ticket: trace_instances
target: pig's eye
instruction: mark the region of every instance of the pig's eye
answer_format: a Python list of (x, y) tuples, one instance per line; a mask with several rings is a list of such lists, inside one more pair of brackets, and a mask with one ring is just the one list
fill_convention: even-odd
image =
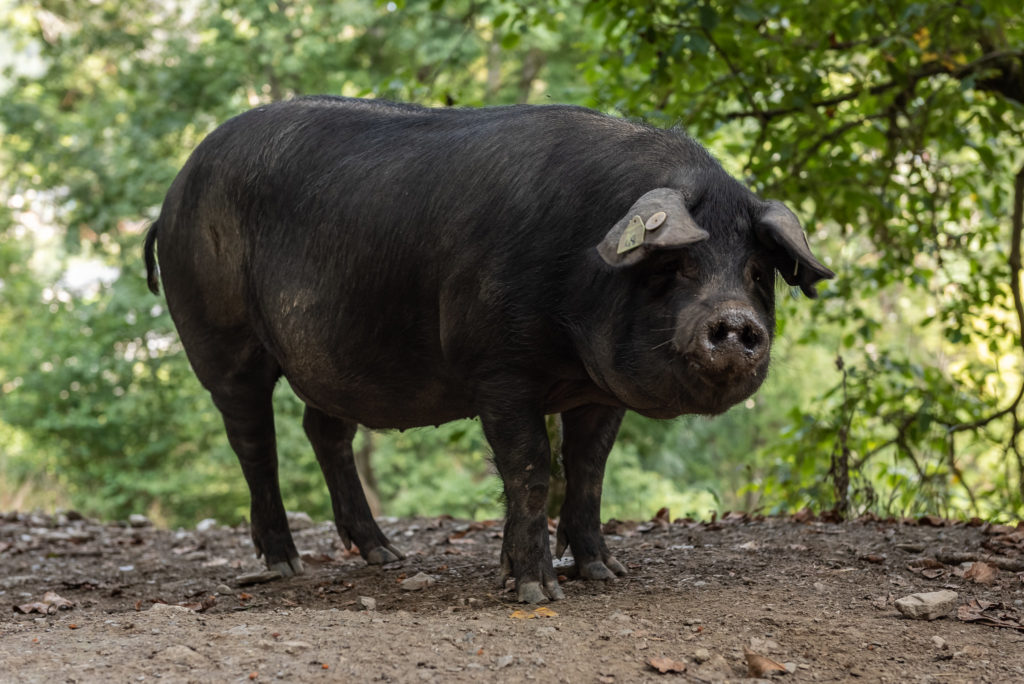
[(697, 281), (697, 270), (690, 259), (677, 257), (659, 265), (659, 267), (649, 272), (646, 278), (647, 290), (655, 297), (659, 297), (682, 285)]
[(769, 268), (761, 264), (757, 264), (751, 263), (748, 268), (748, 275), (755, 285), (765, 288), (771, 288), (774, 283), (774, 269)]

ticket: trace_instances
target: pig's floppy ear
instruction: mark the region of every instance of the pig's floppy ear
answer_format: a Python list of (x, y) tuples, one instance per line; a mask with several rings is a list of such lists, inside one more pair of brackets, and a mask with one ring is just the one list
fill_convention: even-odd
[(779, 201), (767, 201), (764, 213), (754, 225), (755, 234), (769, 248), (781, 248), (782, 263), (777, 265), (783, 278), (789, 286), (799, 286), (806, 296), (813, 298), (818, 295), (814, 284), (821, 280), (834, 278), (835, 274), (817, 260), (811, 252), (804, 232), (796, 215)]
[(707, 239), (710, 235), (697, 225), (687, 210), (680, 192), (669, 188), (657, 188), (642, 195), (630, 208), (624, 217), (615, 224), (596, 248), (603, 260), (610, 265), (616, 267), (632, 266), (641, 262), (651, 254), (658, 251), (676, 249)]

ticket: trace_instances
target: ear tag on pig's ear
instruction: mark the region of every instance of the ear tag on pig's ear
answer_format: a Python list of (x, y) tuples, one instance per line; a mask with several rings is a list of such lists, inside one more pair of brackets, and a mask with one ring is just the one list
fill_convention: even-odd
[(645, 228), (647, 231), (651, 231), (655, 230), (661, 226), (667, 218), (667, 214), (663, 211), (659, 211), (648, 218), (645, 224)]
[(639, 216), (634, 216), (629, 222), (618, 242), (617, 254), (622, 254), (637, 248), (644, 242), (645, 234), (645, 225), (643, 219)]

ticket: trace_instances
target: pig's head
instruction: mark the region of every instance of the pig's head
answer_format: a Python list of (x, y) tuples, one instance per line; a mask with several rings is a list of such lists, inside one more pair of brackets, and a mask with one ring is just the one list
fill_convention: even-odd
[(699, 198), (687, 197), (678, 189), (658, 188), (641, 196), (596, 247), (603, 262), (599, 321), (590, 333), (584, 358), (592, 379), (620, 402), (644, 415), (665, 418), (688, 413), (719, 414), (756, 391), (767, 375), (774, 328), (775, 272), (791, 286), (799, 286), (808, 297), (816, 297), (815, 282), (835, 276), (812, 255), (797, 217), (781, 203), (760, 200), (746, 190), (734, 187), (726, 192), (704, 192)]

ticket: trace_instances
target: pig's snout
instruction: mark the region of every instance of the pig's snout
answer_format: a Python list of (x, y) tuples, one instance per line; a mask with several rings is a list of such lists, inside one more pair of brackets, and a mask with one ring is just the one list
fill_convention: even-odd
[(708, 371), (726, 376), (747, 372), (760, 366), (768, 353), (769, 345), (769, 334), (750, 308), (735, 306), (728, 306), (717, 311), (708, 318), (701, 329), (697, 347), (698, 353), (702, 358), (702, 364)]

